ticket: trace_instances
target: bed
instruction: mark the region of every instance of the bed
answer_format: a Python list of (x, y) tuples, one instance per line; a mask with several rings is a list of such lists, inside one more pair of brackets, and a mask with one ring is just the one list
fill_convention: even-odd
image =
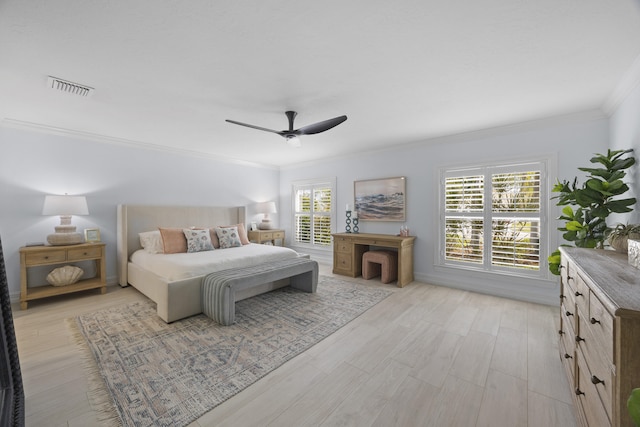
[[(139, 234), (155, 230), (159, 227), (211, 227), (235, 224), (245, 224), (245, 207), (215, 207), (119, 205), (117, 213), (117, 260), (119, 284), (124, 287), (130, 285), (134, 287), (157, 304), (157, 314), (167, 323), (197, 314), (202, 313), (201, 296), (201, 287), (204, 277), (211, 272), (232, 268), (248, 267), (266, 262), (297, 257), (297, 252), (287, 248), (251, 243), (238, 248), (216, 249), (212, 251), (192, 253), (164, 254), (149, 254), (142, 250)], [(266, 284), (237, 295), (237, 301), (287, 285), (288, 279)], [(166, 267), (175, 260), (181, 267), (177, 269)]]

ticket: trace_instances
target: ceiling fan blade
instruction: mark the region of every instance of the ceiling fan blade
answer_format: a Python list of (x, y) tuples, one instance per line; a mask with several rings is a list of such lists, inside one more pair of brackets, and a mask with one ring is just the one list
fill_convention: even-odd
[(227, 119), (226, 122), (251, 128), (259, 130), (265, 131), (282, 135), (285, 132), (281, 131), (278, 131), (266, 128), (253, 125)]
[(292, 133), (299, 135), (304, 135), (315, 134), (323, 132), (336, 126), (347, 120), (347, 116), (343, 115), (338, 117), (320, 122), (302, 127)]

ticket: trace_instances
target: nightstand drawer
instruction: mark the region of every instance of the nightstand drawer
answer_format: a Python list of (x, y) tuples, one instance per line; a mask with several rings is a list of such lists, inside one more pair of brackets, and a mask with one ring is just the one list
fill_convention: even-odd
[(271, 232), (262, 232), (260, 236), (262, 241), (267, 240), (272, 240), (273, 238), (273, 233)]
[(71, 261), (85, 259), (92, 259), (97, 258), (101, 256), (101, 247), (91, 247), (87, 248), (69, 249), (68, 252), (68, 261)]
[(25, 258), (27, 265), (47, 264), (52, 263), (66, 261), (66, 250), (49, 250), (51, 251), (43, 252), (27, 253)]
[(273, 232), (272, 235), (272, 239), (283, 239), (284, 237), (284, 232)]

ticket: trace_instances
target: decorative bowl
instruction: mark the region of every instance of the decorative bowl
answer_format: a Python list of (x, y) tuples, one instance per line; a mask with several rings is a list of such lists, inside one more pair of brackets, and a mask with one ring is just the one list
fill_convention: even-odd
[(46, 279), (48, 283), (54, 286), (64, 286), (69, 285), (75, 283), (80, 279), (84, 272), (81, 268), (74, 266), (69, 265), (60, 267), (53, 270), (48, 274)]

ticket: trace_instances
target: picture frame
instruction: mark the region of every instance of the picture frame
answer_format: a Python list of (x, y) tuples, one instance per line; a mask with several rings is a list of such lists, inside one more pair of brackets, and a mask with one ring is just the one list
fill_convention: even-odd
[(402, 222), (406, 220), (406, 177), (402, 176), (398, 177), (354, 181), (354, 188), (355, 210), (360, 221), (398, 221)]
[(257, 225), (257, 223), (255, 222), (251, 222), (250, 225), (250, 231), (256, 231), (258, 230)]
[(93, 243), (100, 242), (101, 240), (100, 233), (100, 229), (98, 228), (90, 228), (84, 230), (85, 241), (88, 243)]

